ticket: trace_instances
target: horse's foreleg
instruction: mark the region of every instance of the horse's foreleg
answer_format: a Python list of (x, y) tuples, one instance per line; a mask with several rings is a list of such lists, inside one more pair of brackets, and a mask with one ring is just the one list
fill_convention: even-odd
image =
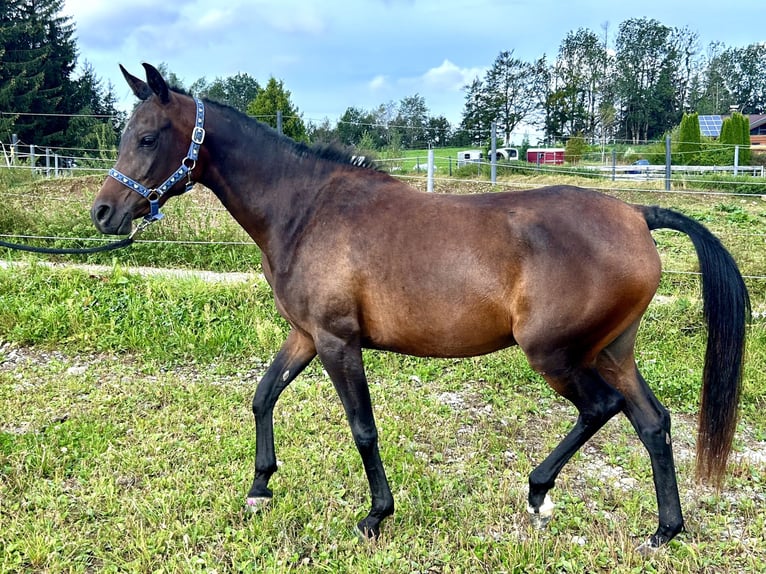
[(364, 371), (360, 346), (358, 341), (350, 342), (328, 334), (317, 341), (318, 354), (324, 366), (331, 378), (343, 405), (356, 446), (361, 456), (371, 494), (371, 509), (367, 517), (360, 521), (357, 526), (361, 534), (368, 538), (376, 538), (380, 532), (380, 522), (394, 512), (394, 502), (379, 453), (378, 444), (378, 435), (373, 413), (368, 385)]
[(563, 467), (583, 444), (588, 440), (611, 418), (622, 409), (624, 402), (622, 395), (607, 384), (593, 369), (579, 369), (568, 372), (565, 376), (554, 376), (550, 374), (544, 374), (545, 378), (554, 389), (573, 403), (579, 411), (579, 416), (574, 427), (551, 453), (529, 476), (529, 484), (528, 511), (533, 525), (538, 528), (544, 527), (552, 517), (553, 505), (548, 495), (549, 490), (553, 488), (556, 478)]
[(256, 428), (256, 451), (254, 480), (247, 497), (247, 507), (255, 512), (264, 503), (270, 500), (272, 493), (268, 486), (268, 481), (277, 468), (273, 434), (273, 409), (281, 393), (311, 361), (317, 354), (312, 340), (295, 331), (291, 332), (258, 385), (252, 404)]

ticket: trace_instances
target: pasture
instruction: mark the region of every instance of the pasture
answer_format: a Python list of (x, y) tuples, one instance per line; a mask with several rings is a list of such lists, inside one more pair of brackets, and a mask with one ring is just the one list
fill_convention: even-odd
[[(280, 468), (272, 480), (275, 496), (268, 511), (250, 517), (241, 510), (252, 475), (255, 436), (250, 405), (255, 386), (287, 331), (259, 274), (259, 254), (209, 193), (200, 189), (167, 205), (165, 220), (149, 229), (129, 251), (65, 260), (105, 264), (107, 269), (49, 268), (34, 257), (1, 251), (0, 258), (16, 262), (0, 270), (0, 572), (540, 572), (760, 572), (766, 570), (766, 262), (766, 202), (760, 197), (656, 193), (649, 185), (629, 191), (604, 190), (629, 201), (673, 207), (704, 222), (732, 252), (746, 278), (753, 304), (740, 422), (727, 481), (720, 494), (693, 482), (694, 433), (705, 339), (693, 248), (686, 237), (670, 232), (655, 232), (665, 271), (660, 289), (643, 322), (637, 347), (639, 367), (673, 416), (675, 452), (687, 531), (648, 559), (633, 552), (654, 525), (656, 508), (648, 458), (625, 417), (616, 417), (565, 467), (552, 494), (558, 510), (546, 531), (531, 529), (526, 516), (527, 475), (573, 424), (576, 411), (547, 388), (516, 349), (466, 360), (426, 360), (373, 352), (365, 353), (381, 448), (398, 509), (375, 542), (360, 541), (352, 530), (368, 500), (367, 483), (341, 407), (328, 377), (316, 362), (286, 390), (275, 410), (275, 439)], [(87, 211), (102, 178), (26, 181), (2, 175), (0, 233), (77, 237), (95, 237)], [(130, 270), (135, 265), (250, 273), (235, 283), (198, 276), (141, 275)], [(488, 190), (489, 185), (439, 180), (436, 192)], [(542, 178), (501, 182), (500, 189), (553, 183)]]

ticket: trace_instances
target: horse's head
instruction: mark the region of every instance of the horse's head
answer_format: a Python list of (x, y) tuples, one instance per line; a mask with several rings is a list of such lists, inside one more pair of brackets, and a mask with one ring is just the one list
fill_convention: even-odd
[(190, 187), (192, 174), (199, 170), (196, 166), (197, 157), (204, 135), (204, 106), (190, 97), (170, 90), (162, 75), (152, 66), (145, 64), (147, 81), (131, 76), (121, 65), (123, 74), (135, 95), (141, 100), (122, 135), (117, 162), (104, 182), (94, 201), (91, 211), (92, 220), (100, 232), (108, 234), (128, 234), (131, 230), (133, 220), (144, 215), (151, 220), (160, 218), (159, 208), (169, 197), (181, 194)]

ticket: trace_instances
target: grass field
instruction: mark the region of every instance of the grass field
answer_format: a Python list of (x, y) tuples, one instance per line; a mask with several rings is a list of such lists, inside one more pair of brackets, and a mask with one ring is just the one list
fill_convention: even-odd
[[(107, 263), (108, 271), (45, 267), (33, 257), (0, 251), (15, 264), (0, 270), (0, 572), (519, 572), (611, 572), (753, 573), (766, 571), (766, 229), (766, 203), (761, 198), (671, 194), (636, 189), (626, 192), (607, 190), (631, 201), (672, 206), (698, 218), (719, 235), (738, 260), (750, 288), (755, 314), (750, 328), (742, 410), (729, 476), (723, 491), (717, 492), (693, 483), (694, 429), (705, 340), (694, 254), (687, 238), (668, 232), (654, 233), (666, 269), (659, 295), (644, 319), (638, 345), (639, 368), (673, 414), (676, 457), (687, 531), (655, 555), (645, 559), (633, 551), (656, 527), (656, 508), (648, 458), (624, 417), (616, 417), (566, 466), (552, 493), (558, 511), (546, 532), (533, 531), (526, 520), (526, 478), (573, 424), (576, 412), (546, 386), (516, 349), (467, 360), (426, 360), (374, 352), (365, 353), (384, 461), (398, 509), (376, 542), (359, 541), (352, 529), (370, 504), (366, 479), (332, 383), (315, 363), (283, 394), (275, 413), (275, 439), (280, 468), (270, 483), (276, 494), (270, 508), (255, 517), (243, 514), (242, 503), (253, 474), (254, 432), (250, 403), (257, 382), (287, 332), (264, 282), (258, 278), (259, 255), (206, 192), (198, 190), (168, 206), (166, 219), (148, 230), (143, 241), (128, 251), (80, 259), (80, 263)], [(0, 233), (94, 237), (86, 212), (100, 178), (49, 181), (0, 181)], [(130, 265), (253, 272), (248, 279), (235, 283), (132, 273)], [(436, 191), (470, 191), (487, 186), (443, 181)], [(505, 187), (551, 183), (543, 178), (503, 183)]]

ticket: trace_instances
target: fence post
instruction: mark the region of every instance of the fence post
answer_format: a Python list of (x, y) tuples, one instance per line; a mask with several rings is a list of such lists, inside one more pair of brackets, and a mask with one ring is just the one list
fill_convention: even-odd
[(671, 180), (671, 137), (666, 135), (665, 149), (666, 147), (666, 156), (665, 161), (666, 165), (665, 176), (665, 190), (670, 192), (671, 186), (670, 184)]
[(50, 148), (46, 148), (46, 177), (50, 177), (51, 167), (51, 152)]
[(427, 192), (432, 193), (434, 189), (434, 149), (429, 147), (428, 151), (427, 168)]
[(738, 175), (738, 171), (739, 155), (739, 147), (741, 147), (737, 144), (734, 149), (734, 168), (733, 175), (736, 176)]
[(616, 148), (612, 148), (611, 152), (612, 162), (612, 181), (616, 181)]
[(491, 169), (491, 179), (492, 185), (496, 185), (497, 169), (497, 124), (494, 120), (491, 124)]
[(16, 159), (18, 155), (18, 138), (17, 134), (11, 134), (11, 165), (16, 165)]
[(34, 144), (30, 144), (30, 163), (31, 173), (34, 173), (36, 161), (35, 146)]

